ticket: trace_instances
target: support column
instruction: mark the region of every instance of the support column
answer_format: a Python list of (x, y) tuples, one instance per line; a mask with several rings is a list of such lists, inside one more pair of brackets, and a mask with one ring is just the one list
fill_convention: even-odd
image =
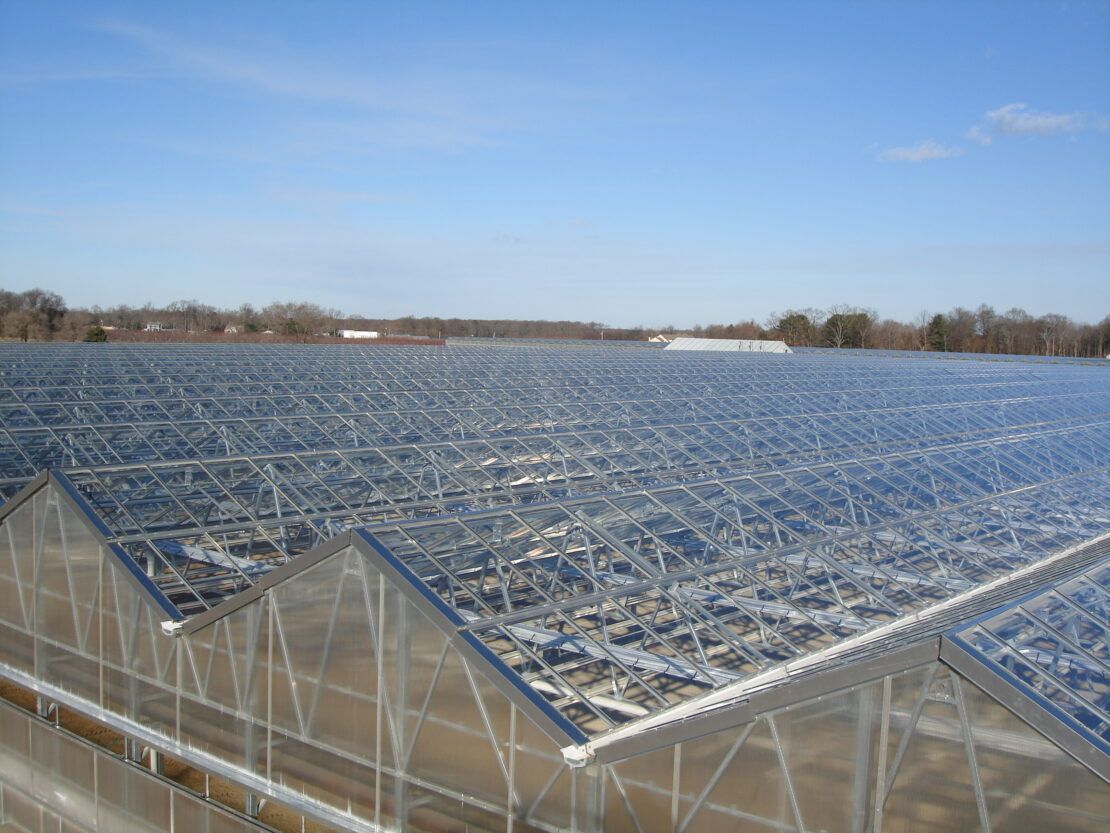
[(57, 705), (41, 695), (36, 695), (35, 699), (36, 705), (36, 712), (40, 718), (47, 720), (56, 719), (57, 711)]
[(855, 769), (853, 783), (852, 823), (851, 827), (852, 833), (865, 833), (867, 825), (870, 805), (870, 782), (874, 693), (870, 686), (864, 686), (858, 693), (857, 725), (855, 745)]
[(603, 833), (604, 817), (604, 767), (598, 764), (592, 764), (576, 770), (578, 799), (577, 804), (578, 816), (575, 829), (579, 833)]
[[(412, 645), (408, 604), (402, 593), (394, 593), (396, 602), (394, 619), (392, 624), (397, 647), (394, 672), (397, 690), (391, 692), (394, 704), (394, 720), (397, 748), (394, 752), (397, 773), (394, 782), (394, 816), (397, 830), (403, 830), (407, 827), (408, 807), (407, 771), (409, 738), (407, 714), (410, 707), (409, 698), (409, 672)], [(388, 645), (388, 640), (379, 635), (382, 642)]]
[[(262, 718), (252, 717), (245, 721), (244, 736), (245, 767), (253, 775), (264, 775), (259, 770), (259, 746), (268, 734), (259, 725), (259, 719), (268, 719), (269, 711), (262, 709), (263, 700), (258, 696), (257, 685), (266, 686), (265, 696), (269, 696), (270, 666), (269, 646), (271, 641), (272, 604), (264, 593), (260, 604), (246, 605), (247, 629), (242, 666), (245, 672), (245, 682), (241, 696), (240, 708), (251, 715), (266, 715)], [(244, 800), (244, 814), (256, 818), (262, 803), (258, 795), (245, 791)], [(264, 626), (267, 639), (267, 654), (259, 657), (259, 647)], [(237, 658), (233, 655), (229, 658), (234, 663)]]

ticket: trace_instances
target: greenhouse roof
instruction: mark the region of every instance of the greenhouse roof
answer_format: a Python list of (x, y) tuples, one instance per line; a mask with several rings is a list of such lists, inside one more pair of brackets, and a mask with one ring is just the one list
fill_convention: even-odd
[[(769, 681), (788, 680), (792, 668), (842, 667), (860, 644), (878, 652), (943, 632), (1060, 711), (1094, 742), (1106, 743), (1105, 573), (1073, 553), (1110, 532), (1110, 378), (1102, 368), (896, 356), (787, 356), (594, 348), (199, 347), (16, 348), (5, 345), (0, 412), (0, 468), (10, 495), (43, 468), (170, 621), (210, 620), (348, 542), (365, 549), (449, 631), (575, 744), (618, 735), (736, 702)], [(1058, 627), (1029, 592), (1089, 613)], [(964, 631), (952, 631), (992, 608), (997, 612)]]
[(725, 687), (954, 598), (1105, 531), (1110, 525), (1106, 502), (1110, 456), (1110, 423), (1101, 421), (1084, 426), (727, 478), (372, 528), (365, 533), (463, 618), (464, 627), (590, 735), (662, 710), (707, 691)]
[(1028, 697), (1083, 737), (1104, 755), (1110, 755), (1110, 555), (1105, 555), (1079, 575), (1064, 577), (986, 614), (950, 633), (950, 640), (1002, 682)]

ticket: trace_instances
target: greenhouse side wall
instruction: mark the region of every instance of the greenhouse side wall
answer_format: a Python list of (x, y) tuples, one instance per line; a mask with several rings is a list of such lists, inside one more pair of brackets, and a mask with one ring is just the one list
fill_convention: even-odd
[(269, 589), (256, 601), (194, 633), (182, 637), (180, 742), (227, 759), (274, 784), (386, 827), (407, 825), (406, 829), (440, 829), (450, 821), (491, 830), (507, 830), (511, 806), (519, 817), (516, 829), (528, 830), (525, 815), (537, 826), (552, 829), (572, 827), (558, 786), (537, 802), (538, 779), (566, 769), (558, 748), (456, 652), (446, 635), (385, 580), (358, 548), (348, 547)]
[(162, 633), (159, 611), (142, 598), (103, 544), (52, 485), (46, 485), (3, 518), (0, 554), (0, 659), (10, 680), (63, 698), (69, 707), (110, 722), (119, 729), (263, 795), (353, 828), (442, 829), (449, 821), (489, 830), (599, 829), (601, 816), (597, 770), (572, 771), (564, 764), (559, 747), (454, 650), (444, 632), (386, 581), (361, 550), (348, 546), (280, 583), (233, 612), (176, 639)]
[(947, 667), (933, 663), (770, 713), (749, 724), (622, 761), (605, 767), (605, 829), (651, 833), (716, 833), (720, 831), (821, 830), (831, 833), (906, 833), (923, 830), (988, 830), (994, 833), (1025, 833), (1032, 830), (1101, 832), (1110, 816), (1110, 791), (1100, 779)]
[[(160, 617), (66, 500), (47, 484), (4, 517), (0, 537), (0, 671), (17, 682), (32, 681), (64, 703), (262, 796), (272, 797), (346, 829), (701, 833), (711, 831), (823, 830), (838, 833), (955, 829), (1096, 831), (1110, 814), (1110, 793), (1103, 782), (945, 666), (934, 663), (763, 715), (756, 721), (608, 765), (570, 769), (553, 741), (454, 647), (445, 626), (430, 619), (383, 575), (373, 553), (347, 545), (269, 587), (233, 612), (172, 639), (161, 631)], [(1, 774), (13, 808), (37, 794), (11, 766)], [(61, 758), (34, 769), (42, 783), (70, 776)]]
[(168, 830), (183, 833), (259, 833), (263, 829), (247, 819), (228, 813), (143, 769), (79, 739), (61, 733), (47, 722), (0, 702), (0, 824), (29, 833), (99, 833), (106, 831), (132, 831), (136, 833), (163, 833)]

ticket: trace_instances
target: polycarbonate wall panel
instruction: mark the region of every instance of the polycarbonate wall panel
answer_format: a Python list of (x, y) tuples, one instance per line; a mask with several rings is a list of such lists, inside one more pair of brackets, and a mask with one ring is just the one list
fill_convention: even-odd
[(269, 653), (268, 599), (246, 606), (194, 634), (177, 640), (181, 657), (178, 733), (177, 737), (183, 747), (199, 750), (255, 774), (265, 767), (264, 751), (267, 709), (267, 660)]
[(177, 684), (179, 644), (162, 633), (160, 615), (135, 589), (115, 563), (106, 559), (102, 572), (101, 599), (102, 632), (100, 665), (101, 675), (100, 703), (103, 707), (171, 737), (176, 737), (176, 705), (173, 691)]
[(176, 730), (175, 701), (177, 643), (161, 634), (159, 614), (137, 591), (107, 550), (50, 483), (8, 515), (0, 526), (0, 588), (10, 603), (0, 608), (0, 664), (172, 737)]
[(6, 705), (0, 705), (0, 823), (31, 833), (132, 833), (234, 833), (261, 830), (257, 825), (226, 812), (136, 766), (62, 732), (28, 714)]
[[(362, 551), (349, 547), (270, 590), (229, 617), (180, 640), (190, 686), (181, 685), (181, 740), (313, 800), (392, 828), (439, 830), (452, 819), (490, 830), (507, 830), (510, 811), (514, 830), (547, 829), (659, 832), (786, 829), (865, 830), (974, 829), (985, 812), (993, 830), (1026, 830), (1020, 825), (1034, 818), (1038, 829), (1097, 831), (1110, 810), (1105, 784), (994, 703), (938, 666), (919, 669), (767, 714), (755, 722), (617, 763), (572, 770), (563, 763), (559, 750), (457, 653), (443, 633), (381, 576)], [(109, 779), (116, 817), (125, 810), (144, 817), (161, 811), (162, 801)], [(55, 741), (47, 736), (41, 744), (43, 772), (68, 773)], [(34, 743), (4, 732), (4, 744), (18, 752)], [(75, 797), (89, 794), (79, 770), (71, 779)], [(175, 810), (175, 817), (191, 820), (198, 809)], [(212, 727), (207, 719), (223, 713), (228, 722)], [(203, 729), (210, 733), (200, 743), (192, 733)], [(336, 735), (340, 725), (348, 725), (350, 737)]]
[(100, 612), (99, 598), (102, 559), (101, 544), (85, 524), (64, 502), (54, 488), (48, 487), (43, 515), (36, 516), (34, 628), (36, 636), (36, 676), (41, 680), (68, 690), (94, 702), (99, 698)]
[(967, 681), (961, 685), (970, 728), (975, 745), (976, 759), (992, 830), (996, 833), (1024, 833), (1031, 830), (1092, 831), (1105, 830), (1110, 823), (1110, 786), (1039, 736), (1026, 724)]
[[(514, 746), (522, 743), (521, 760), (543, 759), (550, 768), (563, 766), (557, 747), (546, 739), (448, 645), (446, 637), (400, 593), (384, 585), (380, 574), (353, 547), (344, 550), (199, 631), (176, 640), (162, 634), (158, 616), (113, 563), (99, 564), (100, 547), (88, 548), (89, 534), (49, 486), (8, 517), (17, 539), (28, 515), (39, 519), (29, 547), (17, 546), (16, 555), (50, 556), (50, 570), (39, 571), (47, 586), (32, 597), (38, 625), (56, 638), (36, 640), (32, 667), (12, 667), (32, 675), (40, 668), (43, 681), (135, 724), (162, 733), (169, 747), (201, 752), (290, 791), (367, 820), (420, 819), (432, 830), (443, 818), (463, 817), (492, 829), (505, 827)], [(106, 781), (102, 787), (127, 795), (127, 783)], [(25, 627), (21, 613), (10, 624), (21, 633)], [(13, 659), (7, 642), (0, 647), (5, 663)], [(48, 732), (43, 743), (57, 745), (59, 736)], [(81, 569), (79, 587), (72, 581)]]
[(0, 628), (5, 636), (0, 642), (0, 662), (94, 702), (99, 702), (100, 611), (99, 602), (102, 555), (100, 543), (51, 487), (47, 485), (13, 511), (0, 523), (0, 594), (5, 602), (0, 605)]
[[(204, 690), (182, 692), (181, 743), (198, 745), (194, 727), (208, 708), (217, 708), (231, 723), (223, 735), (243, 743), (243, 751), (207, 748), (281, 787), (375, 823), (433, 830), (452, 820), (504, 831), (510, 806), (523, 804), (536, 784), (511, 789), (519, 761), (557, 771), (564, 766), (557, 746), (541, 734), (452, 647), (446, 635), (385, 579), (361, 551), (350, 546), (266, 591), (262, 597), (212, 625), (182, 638), (188, 668), (213, 668)], [(220, 676), (238, 681), (229, 688)]]
[(4, 663), (29, 674), (34, 674), (34, 586), (37, 518), (44, 516), (47, 496), (45, 490), (41, 490), (6, 516), (0, 527), (0, 643)]
[(1110, 791), (1106, 784), (972, 686), (934, 664), (766, 714), (757, 721), (605, 766), (604, 830), (646, 833), (715, 833), (719, 831), (822, 830), (832, 833), (914, 833), (921, 830), (1062, 831), (1100, 831), (1110, 819)]

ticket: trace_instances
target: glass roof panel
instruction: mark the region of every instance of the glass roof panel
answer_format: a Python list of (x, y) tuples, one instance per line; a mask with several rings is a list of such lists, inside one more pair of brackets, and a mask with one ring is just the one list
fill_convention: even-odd
[(1110, 747), (1110, 555), (1079, 575), (1060, 581), (954, 631), (950, 634), (1014, 687), (1062, 712), (1073, 724), (1105, 748)]
[[(1110, 453), (1110, 376), (1092, 363), (808, 351), (781, 357), (573, 345), (512, 347), (471, 344), (449, 348), (276, 346), (0, 345), (0, 496), (9, 497), (44, 467), (58, 470), (184, 618), (209, 608), (329, 538), (365, 526), (503, 662), (588, 733), (599, 732), (836, 644), (960, 595), (1107, 531)], [(1062, 656), (1077, 637), (1064, 622), (1073, 606), (1105, 585), (1101, 574), (1086, 585), (1067, 586), (1039, 607), (1013, 612), (1003, 633), (976, 631), (983, 643), (1035, 639), (1038, 652)], [(1074, 669), (1105, 662), (1105, 639), (1075, 654)], [(1106, 709), (1103, 701), (1084, 688), (1073, 697), (1078, 709)], [(1040, 666), (1045, 681), (1063, 675), (1068, 666)], [(1043, 657), (1018, 651), (1025, 664)]]

